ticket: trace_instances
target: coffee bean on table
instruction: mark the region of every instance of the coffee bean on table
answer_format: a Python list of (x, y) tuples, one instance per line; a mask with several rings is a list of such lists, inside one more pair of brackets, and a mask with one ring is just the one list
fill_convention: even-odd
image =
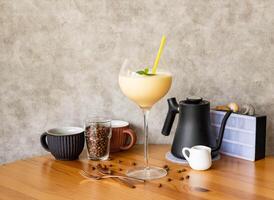
[(170, 169), (168, 165), (164, 165), (163, 168), (168, 172)]
[(114, 159), (113, 158), (109, 156), (110, 157), (106, 160), (110, 161)]

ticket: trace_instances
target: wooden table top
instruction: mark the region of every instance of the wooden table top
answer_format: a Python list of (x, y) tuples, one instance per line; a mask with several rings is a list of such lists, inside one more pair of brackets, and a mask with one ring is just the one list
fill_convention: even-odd
[[(134, 200), (141, 199), (148, 200), (155, 199), (159, 200), (176, 199), (270, 199), (274, 199), (274, 157), (270, 157), (256, 162), (253, 162), (222, 156), (220, 160), (215, 161), (211, 169), (207, 171), (195, 171), (186, 166), (171, 163), (165, 160), (165, 154), (169, 149), (170, 145), (150, 145), (150, 163), (159, 166), (169, 165), (170, 170), (167, 177), (160, 179), (137, 184), (135, 189), (129, 188), (120, 184), (112, 179), (100, 180), (86, 180), (79, 174), (79, 170), (83, 169), (92, 171), (92, 166), (96, 166), (98, 162), (90, 161), (85, 158), (75, 161), (56, 161), (51, 155), (22, 160), (12, 163), (0, 166), (0, 199), (9, 200), (23, 199), (66, 200), (72, 199), (83, 200), (87, 199), (104, 200), (122, 200), (127, 199)], [(132, 150), (125, 152), (113, 154), (111, 161), (100, 162), (107, 165), (112, 164), (112, 168), (115, 170), (122, 168), (123, 172), (131, 166), (133, 161), (142, 166), (143, 158), (143, 150), (141, 145), (136, 145)], [(185, 177), (189, 174), (189, 179), (179, 180), (181, 177)], [(179, 173), (178, 170), (184, 168), (188, 171)], [(203, 193), (198, 187), (209, 190)], [(170, 183), (167, 178), (171, 178)], [(158, 187), (161, 182), (162, 187)]]

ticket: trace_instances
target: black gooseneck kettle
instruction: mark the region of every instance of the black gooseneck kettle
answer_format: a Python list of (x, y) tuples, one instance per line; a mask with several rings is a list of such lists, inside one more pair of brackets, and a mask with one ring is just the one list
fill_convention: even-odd
[(216, 136), (212, 134), (211, 128), (210, 117), (210, 103), (207, 101), (199, 97), (190, 97), (185, 100), (180, 101), (179, 105), (174, 97), (169, 99), (168, 100), (169, 109), (166, 118), (162, 131), (162, 135), (168, 136), (172, 127), (173, 122), (177, 113), (179, 113), (179, 118), (177, 127), (171, 150), (171, 153), (175, 156), (179, 158), (184, 158), (182, 151), (182, 147), (191, 147), (197, 145), (203, 145), (208, 146), (212, 148), (212, 157), (217, 156), (221, 145), (225, 128), (226, 123), (232, 111), (228, 111), (225, 115), (222, 121), (219, 133), (218, 139), (216, 139)]

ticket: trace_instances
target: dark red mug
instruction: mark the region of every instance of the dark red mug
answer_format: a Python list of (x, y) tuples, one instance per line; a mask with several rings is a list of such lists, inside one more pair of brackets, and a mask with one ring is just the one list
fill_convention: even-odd
[(129, 122), (124, 121), (120, 120), (112, 120), (111, 122), (112, 132), (112, 136), (110, 142), (110, 152), (117, 152), (127, 150), (133, 147), (135, 144), (137, 140), (137, 138), (136, 134), (129, 126)]

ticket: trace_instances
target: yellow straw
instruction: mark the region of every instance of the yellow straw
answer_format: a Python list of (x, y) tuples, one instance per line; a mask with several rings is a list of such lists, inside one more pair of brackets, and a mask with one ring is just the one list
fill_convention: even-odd
[(157, 55), (156, 60), (155, 58), (154, 64), (152, 70), (152, 74), (155, 74), (157, 69), (158, 65), (163, 49), (164, 46), (166, 41), (166, 37), (167, 36), (163, 35), (161, 41), (161, 42)]

